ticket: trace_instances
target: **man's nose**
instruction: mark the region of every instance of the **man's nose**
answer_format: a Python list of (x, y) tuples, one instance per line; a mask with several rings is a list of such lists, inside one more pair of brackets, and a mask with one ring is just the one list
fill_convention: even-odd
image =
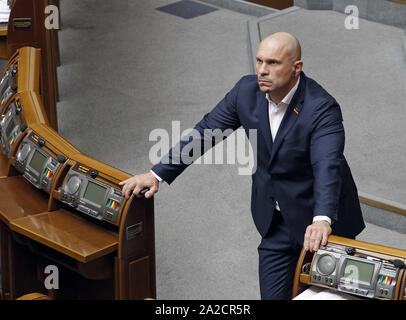
[(261, 76), (266, 75), (269, 73), (268, 69), (264, 63), (260, 65), (259, 72)]

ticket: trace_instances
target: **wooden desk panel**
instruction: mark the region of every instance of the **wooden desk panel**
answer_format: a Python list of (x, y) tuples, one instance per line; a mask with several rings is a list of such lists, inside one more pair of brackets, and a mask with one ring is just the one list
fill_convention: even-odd
[(12, 220), (47, 211), (49, 196), (45, 193), (37, 189), (33, 186), (21, 176), (14, 176), (0, 179), (0, 219), (3, 220), (6, 225), (9, 225)]
[(8, 159), (0, 150), (0, 178), (2, 178), (7, 177), (8, 173)]
[(113, 252), (117, 250), (118, 246), (118, 235), (69, 212), (63, 209), (55, 211), (46, 212), (33, 216), (26, 217), (14, 220), (10, 224), (10, 229), (67, 255), (81, 262), (85, 263)]
[(8, 27), (8, 23), (0, 23), (0, 59), (8, 59), (7, 41)]
[(0, 36), (7, 36), (8, 32), (8, 22), (3, 22), (5, 23), (0, 23)]

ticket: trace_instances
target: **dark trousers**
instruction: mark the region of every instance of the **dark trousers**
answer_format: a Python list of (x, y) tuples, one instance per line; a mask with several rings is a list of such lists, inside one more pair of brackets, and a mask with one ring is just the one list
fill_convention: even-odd
[(266, 235), (262, 240), (258, 248), (259, 258), (259, 279), (261, 298), (263, 300), (288, 300), (292, 298), (292, 289), (295, 270), (298, 259), (302, 248), (291, 236), (288, 225), (286, 223), (281, 212), (275, 210), (274, 215), (270, 229)]

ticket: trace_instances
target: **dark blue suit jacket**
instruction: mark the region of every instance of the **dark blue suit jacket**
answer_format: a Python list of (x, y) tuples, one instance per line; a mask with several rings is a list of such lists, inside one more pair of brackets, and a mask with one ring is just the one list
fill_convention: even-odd
[[(243, 77), (215, 108), (202, 119), (195, 127), (201, 134), (203, 140), (203, 129), (236, 129), (242, 125), (248, 135), (250, 129), (257, 129), (257, 168), (252, 178), (251, 210), (254, 222), (260, 234), (264, 237), (270, 228), (274, 210), (275, 201), (277, 200), (283, 216), (291, 227), (292, 234), (298, 243), (302, 244), (306, 227), (312, 223), (313, 216), (320, 215), (329, 216), (332, 220), (333, 234), (354, 238), (365, 227), (362, 216), (356, 186), (343, 153), (344, 147), (344, 132), (341, 110), (335, 99), (313, 80), (308, 78), (302, 71), (298, 88), (285, 114), (274, 141), (272, 141), (268, 112), (268, 103), (264, 93), (259, 90), (256, 74)], [(188, 166), (183, 163), (165, 165), (161, 162), (151, 169), (169, 184)], [(184, 139), (180, 144), (180, 150), (190, 141)], [(170, 162), (174, 154), (172, 149), (167, 156)]]

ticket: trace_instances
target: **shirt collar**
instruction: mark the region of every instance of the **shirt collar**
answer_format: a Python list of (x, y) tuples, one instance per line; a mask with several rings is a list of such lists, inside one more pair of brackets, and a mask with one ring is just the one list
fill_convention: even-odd
[[(293, 97), (297, 90), (300, 80), (300, 75), (295, 85), (287, 94), (282, 100), (279, 105), (282, 103), (289, 105)], [(266, 98), (269, 102), (274, 103), (269, 97), (267, 92), (266, 97)]]

